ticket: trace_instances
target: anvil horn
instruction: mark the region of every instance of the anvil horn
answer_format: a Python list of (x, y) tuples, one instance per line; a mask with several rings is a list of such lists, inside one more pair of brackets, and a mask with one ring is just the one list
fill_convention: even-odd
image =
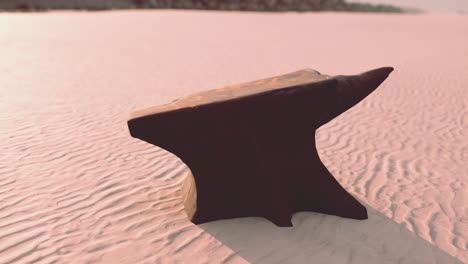
[(329, 95), (335, 98), (336, 105), (331, 104), (332, 109), (328, 113), (324, 119), (320, 121), (318, 127), (327, 123), (336, 117), (354, 106), (364, 99), (378, 87), (389, 75), (393, 71), (393, 67), (383, 67), (362, 73), (358, 75), (346, 76), (336, 76), (333, 78), (337, 80), (335, 92)]
[(393, 67), (384, 67), (365, 72), (358, 75), (342, 77), (337, 77), (339, 83), (338, 87), (339, 91), (338, 97), (339, 95), (342, 105), (344, 112), (364, 99), (378, 87), (389, 75), (393, 71)]

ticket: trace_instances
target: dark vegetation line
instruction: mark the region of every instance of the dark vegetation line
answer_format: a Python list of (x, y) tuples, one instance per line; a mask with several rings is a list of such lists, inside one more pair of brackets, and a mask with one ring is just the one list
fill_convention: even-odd
[(294, 11), (298, 12), (317, 11), (379, 12), (404, 13), (418, 11), (389, 5), (377, 5), (361, 3), (349, 3), (344, 0), (0, 0), (0, 10), (7, 11), (43, 11), (60, 9), (77, 10), (99, 10), (122, 9), (182, 9), (205, 10), (247, 11), (268, 12), (281, 12)]

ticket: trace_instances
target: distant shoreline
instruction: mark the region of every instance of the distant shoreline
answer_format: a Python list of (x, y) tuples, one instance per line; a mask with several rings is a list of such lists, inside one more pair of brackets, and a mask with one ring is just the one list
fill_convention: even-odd
[(40, 12), (52, 10), (80, 10), (95, 11), (121, 9), (173, 9), (206, 10), (241, 11), (272, 12), (306, 12), (335, 11), (350, 12), (405, 13), (417, 13), (422, 11), (389, 5), (358, 3), (349, 3), (342, 0), (307, 0), (303, 1), (295, 0), (275, 0), (271, 1), (261, 0), (241, 1), (243, 0), (232, 1), (214, 0), (210, 1), (190, 0), (174, 0), (172, 1), (162, 0), (90, 0), (70, 1), (48, 0), (14, 0), (7, 3), (0, 2), (0, 11), (27, 12)]

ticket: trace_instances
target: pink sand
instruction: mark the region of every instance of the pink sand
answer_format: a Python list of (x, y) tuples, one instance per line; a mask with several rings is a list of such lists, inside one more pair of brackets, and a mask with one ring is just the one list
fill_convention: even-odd
[[(259, 14), (255, 13), (175, 11), (119, 11), (115, 12), (66, 12), (31, 14), (0, 14), (0, 253), (0, 263), (398, 263), (468, 263), (468, 144), (468, 33), (468, 17), (455, 15), (405, 15), (318, 13)], [(263, 218), (246, 218), (218, 221), (196, 226), (186, 219), (179, 188), (188, 168), (170, 153), (131, 137), (126, 126), (127, 117), (131, 111), (165, 103), (187, 94), (277, 75), (309, 67), (326, 74), (354, 74), (380, 66), (392, 66), (396, 69), (380, 88), (355, 107), (323, 127), (317, 132), (318, 149), (323, 161), (344, 187), (367, 205), (370, 218), (364, 222), (308, 212), (295, 213), (292, 228), (280, 228)]]

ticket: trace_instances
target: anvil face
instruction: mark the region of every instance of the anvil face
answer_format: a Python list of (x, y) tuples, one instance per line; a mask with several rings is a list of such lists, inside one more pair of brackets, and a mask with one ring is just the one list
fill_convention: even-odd
[(309, 69), (256, 81), (193, 94), (166, 105), (137, 111), (131, 114), (128, 124), (132, 136), (165, 149), (176, 155), (190, 168), (196, 187), (196, 212), (190, 220), (196, 224), (223, 219), (255, 216), (267, 218), (278, 226), (292, 226), (291, 217), (295, 212), (310, 211), (356, 219), (367, 219), (367, 209), (342, 188), (320, 160), (315, 144), (315, 130), (358, 103), (374, 90), (386, 79), (393, 68), (385, 67), (354, 76), (340, 76), (330, 77)]

